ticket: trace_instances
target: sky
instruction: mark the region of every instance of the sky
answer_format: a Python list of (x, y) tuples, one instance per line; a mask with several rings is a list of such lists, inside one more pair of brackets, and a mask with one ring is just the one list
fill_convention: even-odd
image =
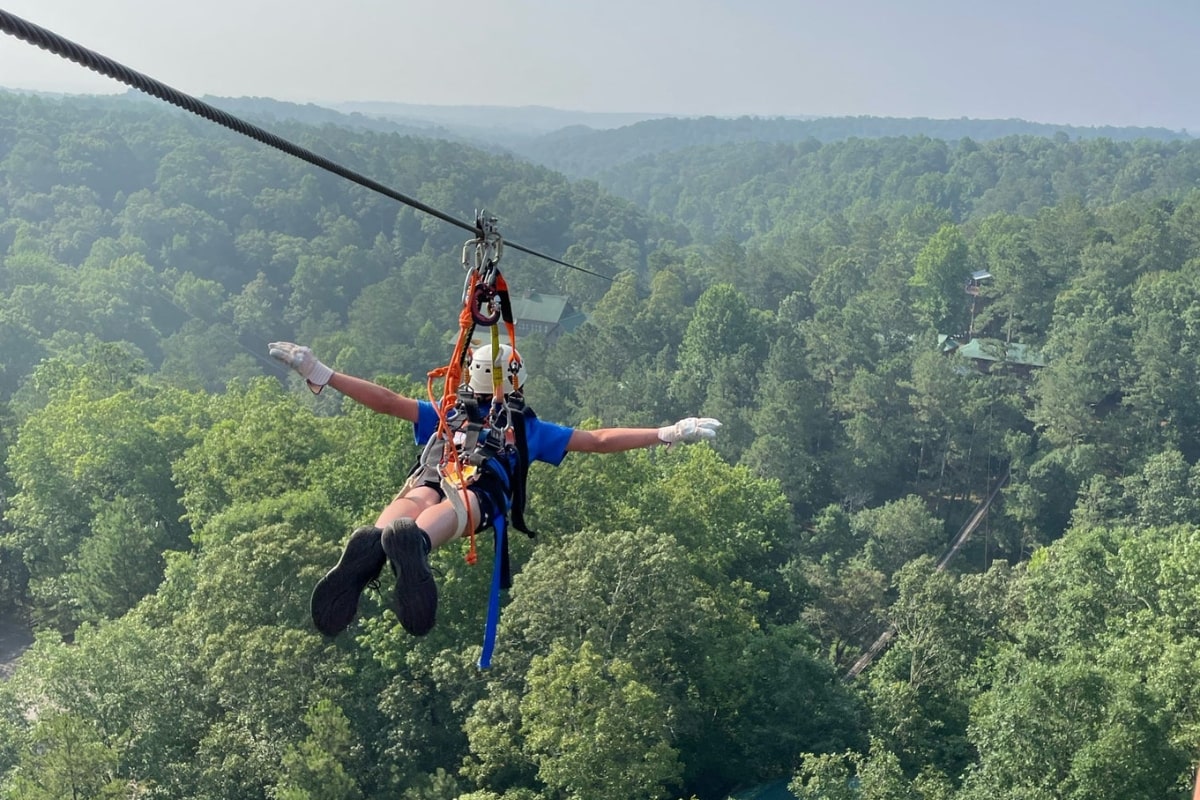
[[(868, 116), (1009, 119), (1082, 126), (1148, 126), (1200, 133), (1200, 0), (550, 0), (0, 0), (0, 8), (192, 96), (265, 97), (303, 103), (378, 101), (436, 105), (541, 106), (577, 111), (729, 116)], [(0, 83), (2, 87), (72, 93), (122, 93), (128, 87), (8, 35), (0, 34)]]

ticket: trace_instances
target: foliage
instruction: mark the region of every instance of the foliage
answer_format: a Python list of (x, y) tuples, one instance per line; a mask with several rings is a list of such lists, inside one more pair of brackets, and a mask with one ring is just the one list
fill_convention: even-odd
[[(358, 622), (332, 642), (311, 631), (307, 596), (348, 535), (394, 496), (416, 455), (409, 425), (307, 388), (264, 354), (269, 340), (300, 340), (331, 365), (421, 398), (428, 370), (445, 362), (460, 303), (459, 232), (231, 134), (130, 99), (0, 97), (0, 598), (39, 633), (0, 689), (0, 794), (6, 797), (389, 798), (721, 797), (790, 776), (797, 796), (908, 798), (1182, 796), (1197, 746), (1200, 411), (1195, 391), (1200, 332), (1200, 169), (1195, 141), (1023, 135), (827, 137), (769, 121), (675, 121), (612, 133), (576, 155), (600, 180), (578, 182), (515, 158), (387, 128), (277, 121), (278, 130), (460, 217), (488, 206), (512, 238), (613, 279), (608, 281), (509, 251), (503, 265), (512, 286), (567, 296), (588, 318), (571, 334), (522, 336), (532, 405), (547, 419), (580, 426), (656, 426), (699, 414), (725, 423), (713, 444), (569, 459), (530, 470), (530, 520), (540, 535), (511, 542), (516, 571), (491, 672), (475, 670), (490, 575), (452, 546), (434, 554), (440, 592), (439, 626), (419, 641), (401, 632), (380, 592), (364, 593)], [(841, 678), (886, 630), (889, 644), (852, 683)]]

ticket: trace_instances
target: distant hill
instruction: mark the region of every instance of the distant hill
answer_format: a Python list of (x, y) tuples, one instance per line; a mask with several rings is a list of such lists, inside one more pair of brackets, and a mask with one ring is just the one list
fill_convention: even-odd
[(590, 129), (603, 130), (623, 127), (647, 120), (667, 118), (670, 114), (625, 112), (609, 113), (573, 111), (540, 106), (507, 107), (497, 106), (447, 106), (410, 104), (383, 102), (344, 102), (330, 106), (339, 111), (412, 124), (436, 124), (459, 130), (470, 130), (508, 135), (537, 136), (573, 126), (585, 126)]
[(1075, 140), (1104, 138), (1119, 141), (1146, 139), (1158, 141), (1187, 140), (1194, 138), (1187, 133), (1158, 128), (1116, 127), (1082, 127), (1029, 122), (1016, 119), (1001, 120), (858, 117), (835, 117), (808, 119), (743, 117), (737, 119), (707, 117), (687, 119), (675, 118), (648, 120), (612, 130), (597, 130), (577, 125), (549, 133), (523, 145), (509, 146), (519, 155), (572, 177), (594, 177), (611, 168), (640, 157), (698, 146), (745, 142), (790, 143), (812, 139), (823, 143), (854, 138), (870, 139), (921, 136), (954, 142), (966, 138), (981, 142), (1019, 135)]
[[(945, 141), (973, 140), (980, 143), (1012, 136), (1030, 136), (1071, 140), (1106, 139), (1119, 142), (1139, 140), (1189, 141), (1195, 138), (1187, 132), (1162, 128), (1105, 126), (1087, 127), (1033, 122), (1017, 119), (948, 119), (869, 117), (685, 117), (633, 112), (594, 113), (537, 106), (447, 106), (376, 102), (347, 102), (328, 105), (300, 104), (261, 97), (205, 97), (201, 99), (224, 111), (256, 121), (289, 120), (312, 125), (334, 125), (459, 142), (491, 151), (504, 151), (573, 178), (594, 178), (641, 157), (679, 151), (689, 147), (744, 143), (791, 143), (813, 140), (823, 143), (848, 140), (922, 136)], [(130, 101), (159, 102), (133, 89), (122, 95), (101, 95), (90, 98), (93, 102)], [(19, 92), (65, 98), (51, 93)]]
[[(311, 103), (301, 104), (264, 97), (226, 97), (206, 95), (197, 98), (221, 111), (259, 123), (275, 120), (287, 120), (315, 126), (331, 125), (389, 133), (461, 141), (465, 138), (429, 119), (412, 119), (407, 121), (339, 110)], [(0, 85), (0, 94), (35, 96), (58, 102), (68, 102), (81, 107), (91, 106), (100, 109), (134, 103), (153, 105), (163, 104), (161, 100), (134, 89), (112, 94), (78, 95), (5, 88)]]
[(318, 125), (332, 124), (376, 131), (454, 140), (463, 138), (448, 128), (428, 119), (413, 118), (409, 119), (390, 118), (349, 111), (345, 111), (311, 103), (300, 104), (261, 97), (247, 97), (233, 98), (204, 96), (204, 101), (232, 114), (287, 119), (305, 124)]
[(502, 147), (523, 158), (575, 178), (595, 178), (607, 170), (640, 157), (697, 146), (749, 142), (839, 141), (851, 138), (869, 139), (922, 136), (949, 141), (967, 138), (980, 142), (1020, 135), (1076, 140), (1091, 139), (1172, 141), (1193, 139), (1187, 132), (1158, 128), (1101, 126), (1087, 127), (1033, 122), (1017, 119), (947, 119), (868, 117), (687, 117), (641, 113), (592, 113), (543, 107), (443, 106), (374, 102), (338, 103), (331, 107), (348, 114), (357, 123), (374, 120), (426, 131), (429, 136), (443, 135), (490, 148)]

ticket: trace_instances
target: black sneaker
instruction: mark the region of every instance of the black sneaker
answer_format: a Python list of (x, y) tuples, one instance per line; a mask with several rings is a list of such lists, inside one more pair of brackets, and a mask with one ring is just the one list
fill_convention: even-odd
[(438, 601), (436, 584), (429, 565), (428, 540), (423, 531), (410, 519), (401, 519), (386, 528), (382, 535), (382, 546), (397, 578), (394, 598), (395, 612), (405, 630), (416, 636), (424, 636), (434, 627)]
[(386, 557), (381, 544), (381, 531), (374, 527), (360, 527), (351, 535), (337, 564), (317, 584), (312, 594), (310, 603), (312, 616), (315, 626), (322, 634), (332, 637), (344, 630), (353, 620), (357, 611), (359, 597), (367, 585), (377, 579), (386, 561)]

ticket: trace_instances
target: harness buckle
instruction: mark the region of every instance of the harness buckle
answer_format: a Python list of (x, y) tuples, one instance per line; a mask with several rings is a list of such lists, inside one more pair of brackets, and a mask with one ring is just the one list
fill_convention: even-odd
[(456, 489), (460, 490), (471, 484), (477, 476), (478, 469), (477, 465), (469, 463), (465, 464), (459, 464), (455, 462), (448, 462), (442, 470), (442, 477), (447, 481), (453, 484)]

